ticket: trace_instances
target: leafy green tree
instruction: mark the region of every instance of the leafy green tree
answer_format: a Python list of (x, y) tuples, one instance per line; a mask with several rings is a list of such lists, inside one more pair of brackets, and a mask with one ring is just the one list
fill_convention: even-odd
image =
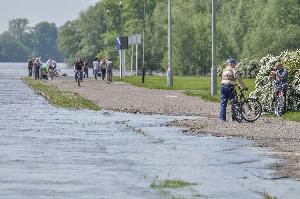
[(23, 37), (25, 33), (25, 32), (28, 28), (29, 20), (25, 18), (18, 18), (9, 21), (9, 30), (14, 37), (21, 42), (23, 42)]
[(42, 22), (41, 22), (34, 27), (35, 33), (35, 37), (34, 54), (37, 56), (41, 56), (44, 60), (53, 57), (58, 61), (62, 61), (63, 60), (63, 56), (61, 54), (57, 49), (57, 39), (58, 31), (56, 26), (54, 23)]
[(29, 48), (24, 45), (9, 32), (4, 32), (4, 33), (0, 35), (0, 62), (23, 62), (27, 59), (31, 52)]
[[(217, 51), (218, 65), (231, 56), (241, 59), (253, 58), (257, 59), (270, 53), (276, 54), (287, 49), (294, 50), (300, 47), (300, 19), (300, 0), (262, 0), (258, 1), (236, 0), (218, 1), (217, 31)], [(173, 21), (174, 73), (185, 75), (197, 75), (210, 73), (211, 64), (211, 1), (201, 0), (173, 0)], [(67, 23), (60, 29), (59, 38), (59, 46), (65, 56), (71, 59), (80, 56), (91, 58), (97, 55), (102, 56), (110, 54), (116, 62), (119, 57), (115, 48), (115, 38), (121, 34), (121, 11), (118, 0), (102, 0), (81, 14), (78, 19)], [(165, 71), (167, 67), (167, 30), (167, 1), (151, 0), (127, 0), (122, 3), (123, 35), (142, 34), (145, 28), (145, 66), (148, 71)], [(144, 18), (144, 2), (146, 2), (146, 15)], [(140, 52), (139, 59), (141, 65), (142, 55)], [(106, 10), (110, 10), (109, 15)]]

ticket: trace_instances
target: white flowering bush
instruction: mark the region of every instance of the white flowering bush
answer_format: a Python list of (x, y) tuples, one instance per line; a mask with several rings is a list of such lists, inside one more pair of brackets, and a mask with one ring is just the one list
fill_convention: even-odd
[(262, 105), (264, 111), (271, 112), (272, 110), (272, 103), (275, 97), (274, 93), (275, 93), (274, 81), (271, 76), (271, 70), (274, 69), (275, 63), (279, 61), (282, 63), (285, 68), (287, 68), (289, 73), (288, 78), (289, 85), (287, 95), (287, 110), (294, 111), (300, 111), (300, 49), (295, 51), (286, 51), (282, 52), (279, 56), (274, 56), (270, 55), (263, 57), (260, 61), (260, 69), (256, 77), (256, 83), (255, 90), (250, 95), (250, 97), (258, 98)]
[[(259, 61), (255, 60), (251, 60), (245, 59), (239, 62), (236, 68), (236, 70), (242, 78), (255, 78), (259, 71), (260, 67)], [(218, 68), (218, 75), (221, 76), (222, 74), (223, 69), (227, 66), (227, 62), (225, 62), (220, 66)]]

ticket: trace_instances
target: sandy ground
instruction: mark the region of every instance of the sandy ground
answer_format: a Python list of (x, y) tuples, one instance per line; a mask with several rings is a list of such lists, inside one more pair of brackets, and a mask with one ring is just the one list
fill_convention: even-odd
[(77, 92), (82, 96), (93, 101), (103, 108), (111, 110), (148, 114), (181, 115), (203, 116), (196, 120), (188, 120), (174, 121), (166, 125), (174, 125), (184, 127), (186, 132), (195, 134), (202, 133), (209, 133), (218, 136), (229, 136), (242, 137), (253, 140), (257, 143), (258, 146), (271, 147), (277, 157), (284, 161), (273, 166), (277, 169), (282, 177), (291, 177), (300, 181), (300, 123), (287, 121), (276, 118), (272, 118), (262, 117), (254, 123), (238, 123), (230, 121), (223, 123), (218, 118), (220, 108), (218, 103), (206, 102), (197, 97), (186, 96), (182, 91), (172, 91), (152, 89), (139, 88), (126, 83), (116, 82), (109, 84), (102, 80), (93, 78), (85, 79), (81, 87), (78, 87), (73, 78), (69, 77), (63, 77), (48, 82), (56, 86), (61, 90)]

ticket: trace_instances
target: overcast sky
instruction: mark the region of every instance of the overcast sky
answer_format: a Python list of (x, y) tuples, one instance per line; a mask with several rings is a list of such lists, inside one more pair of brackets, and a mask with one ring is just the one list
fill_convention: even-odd
[(56, 23), (57, 27), (61, 26), (68, 20), (76, 19), (79, 15), (80, 11), (86, 10), (90, 5), (93, 5), (100, 0), (0, 0), (0, 34), (4, 31), (8, 30), (8, 24), (9, 20), (17, 18), (27, 18), (29, 21), (29, 26), (33, 27), (38, 23), (42, 21), (52, 22)]

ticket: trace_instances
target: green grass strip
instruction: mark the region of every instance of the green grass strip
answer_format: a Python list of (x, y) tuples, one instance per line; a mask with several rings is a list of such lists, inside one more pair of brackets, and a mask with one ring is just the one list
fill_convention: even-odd
[(263, 195), (264, 197), (264, 199), (279, 199), (276, 197), (270, 196), (269, 194), (265, 192)]
[[(173, 87), (167, 87), (167, 80), (165, 76), (146, 76), (144, 84), (141, 81), (141, 76), (129, 76), (124, 79), (119, 79), (121, 78), (115, 76), (114, 81), (124, 81), (133, 85), (140, 87), (148, 88), (152, 89), (175, 90), (183, 90), (186, 95), (199, 97), (202, 99), (207, 101), (218, 102), (220, 101), (220, 88), (216, 96), (211, 95), (211, 90), (210, 85), (211, 87), (210, 77), (206, 76), (173, 76)], [(247, 85), (249, 89), (248, 94), (255, 89), (255, 79), (245, 79), (244, 81), (246, 85)], [(218, 80), (218, 85), (221, 85), (220, 78)]]
[[(210, 89), (211, 82), (210, 77), (206, 76), (173, 76), (173, 83), (174, 83), (173, 87), (167, 87), (167, 80), (166, 76), (158, 76), (154, 75), (145, 77), (145, 81), (143, 84), (142, 81), (141, 76), (128, 76), (124, 79), (120, 79), (119, 77), (114, 77), (114, 81), (123, 81), (131, 84), (135, 86), (153, 89), (176, 90), (182, 90), (186, 95), (199, 97), (205, 101), (216, 102), (220, 103), (220, 89), (219, 87), (217, 95), (213, 96)], [(300, 122), (300, 112), (287, 112), (282, 118), (286, 120)], [(255, 79), (243, 79), (249, 90), (245, 93), (246, 96), (250, 93), (255, 90)], [(220, 87), (221, 83), (218, 77), (218, 86)]]
[(97, 105), (90, 101), (82, 97), (77, 93), (69, 92), (64, 92), (60, 91), (57, 87), (50, 85), (41, 80), (35, 80), (31, 78), (27, 77), (22, 78), (22, 80), (29, 86), (39, 94), (46, 98), (50, 103), (56, 106), (65, 108), (78, 110), (81, 109), (100, 110), (101, 108)]
[(175, 180), (173, 180), (168, 179), (163, 181), (157, 182), (158, 181), (153, 181), (150, 186), (152, 188), (179, 188), (193, 185), (197, 185), (196, 183), (192, 183), (177, 179)]
[(284, 114), (283, 117), (284, 119), (292, 121), (300, 122), (300, 112), (288, 112)]

